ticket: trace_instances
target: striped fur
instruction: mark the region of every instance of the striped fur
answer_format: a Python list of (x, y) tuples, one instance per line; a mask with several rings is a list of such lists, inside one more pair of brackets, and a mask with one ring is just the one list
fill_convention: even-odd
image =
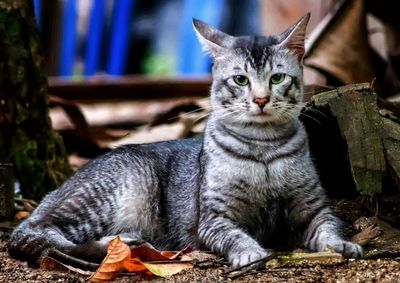
[[(282, 35), (269, 37), (231, 37), (199, 21), (194, 21), (199, 40), (214, 59), (211, 101), (213, 108), (206, 127), (204, 138), (139, 145), (123, 146), (92, 161), (81, 169), (58, 189), (48, 195), (30, 218), (16, 228), (10, 239), (9, 248), (11, 256), (35, 262), (50, 248), (54, 247), (68, 254), (98, 262), (105, 255), (107, 242), (115, 235), (121, 235), (125, 242), (132, 244), (145, 240), (162, 249), (178, 249), (188, 246), (210, 249), (226, 257), (235, 268), (267, 256), (272, 248), (303, 246), (311, 250), (321, 251), (328, 246), (348, 257), (360, 257), (363, 253), (359, 246), (340, 237), (340, 221), (332, 215), (309, 153), (306, 133), (298, 118), (303, 96), (301, 59), (304, 51), (304, 35), (308, 17), (306, 16)], [(234, 82), (237, 75), (248, 79), (248, 83), (243, 85)], [(276, 73), (286, 74), (279, 83), (271, 83)]]

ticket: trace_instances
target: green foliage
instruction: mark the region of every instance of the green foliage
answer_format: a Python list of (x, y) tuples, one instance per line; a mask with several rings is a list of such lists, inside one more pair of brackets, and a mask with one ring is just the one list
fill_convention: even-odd
[(145, 74), (160, 76), (172, 76), (174, 73), (175, 65), (173, 56), (164, 55), (156, 54), (151, 54), (144, 59), (142, 64), (143, 64), (142, 68), (143, 68)]

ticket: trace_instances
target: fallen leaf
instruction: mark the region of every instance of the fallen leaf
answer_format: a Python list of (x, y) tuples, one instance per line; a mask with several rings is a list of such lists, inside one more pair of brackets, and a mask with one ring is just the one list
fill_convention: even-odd
[(96, 272), (88, 279), (92, 282), (105, 282), (115, 279), (121, 271), (127, 271), (133, 273), (140, 273), (148, 275), (155, 275), (166, 278), (171, 276), (187, 268), (193, 268), (193, 264), (187, 260), (191, 261), (191, 259), (185, 256), (185, 262), (181, 262), (178, 258), (182, 258), (184, 254), (193, 251), (189, 247), (178, 252), (166, 251), (159, 251), (151, 247), (144, 245), (138, 246), (131, 249), (128, 245), (121, 241), (118, 236), (109, 243), (107, 255)]
[(20, 222), (28, 218), (31, 214), (30, 212), (26, 211), (19, 211), (15, 214), (14, 219), (16, 222)]
[(160, 251), (154, 249), (147, 246), (139, 246), (131, 248), (131, 258), (137, 258), (141, 260), (142, 261), (156, 261), (169, 260), (169, 257), (162, 254), (163, 253), (170, 253), (168, 252), (158, 252)]
[[(161, 251), (160, 253), (164, 256), (168, 257), (170, 259), (175, 259), (193, 251), (193, 249), (189, 247), (186, 248), (180, 251), (175, 253), (170, 251)], [(183, 259), (186, 260), (188, 260), (188, 258)], [(181, 260), (183, 260), (182, 257)], [(191, 260), (190, 258), (189, 260)]]
[(147, 246), (141, 245), (143, 246), (139, 246), (132, 248), (131, 249), (131, 257), (134, 258), (139, 258), (142, 262), (153, 261), (174, 260), (187, 253), (191, 252), (193, 250), (190, 248), (186, 248), (182, 250), (177, 252), (169, 251), (159, 251), (153, 248)]
[(362, 230), (362, 231), (352, 237), (351, 240), (352, 241), (359, 244), (359, 245), (363, 246), (367, 244), (371, 241), (375, 239), (383, 234), (383, 230), (375, 223)]
[(129, 258), (125, 260), (123, 264), (124, 264), (124, 268), (129, 272), (145, 272), (149, 270), (142, 264), (142, 262), (137, 258)]
[(34, 206), (29, 202), (25, 200), (23, 200), (23, 206), (25, 211), (32, 213), (35, 209), (36, 207)]
[(130, 258), (131, 252), (129, 246), (120, 240), (118, 236), (115, 239), (111, 240), (108, 246), (108, 250), (106, 256), (95, 273), (88, 279), (92, 282), (103, 282), (113, 280), (121, 271), (125, 270), (124, 263), (126, 259)]
[(149, 271), (155, 275), (166, 278), (178, 273), (185, 269), (193, 268), (193, 264), (191, 263), (168, 263), (168, 261), (165, 262), (167, 263), (158, 263), (142, 262), (142, 263)]
[[(190, 248), (186, 248), (178, 252), (166, 251), (159, 251), (150, 247), (146, 246), (139, 246), (131, 249), (131, 259), (125, 261), (125, 268), (130, 272), (141, 272), (145, 271), (140, 267), (140, 265), (146, 270), (150, 271), (150, 273), (158, 276), (166, 278), (171, 276), (185, 269), (189, 268), (193, 268), (193, 264), (185, 262), (176, 262), (176, 259), (187, 253), (191, 252), (193, 250)], [(192, 260), (188, 256), (185, 260)]]

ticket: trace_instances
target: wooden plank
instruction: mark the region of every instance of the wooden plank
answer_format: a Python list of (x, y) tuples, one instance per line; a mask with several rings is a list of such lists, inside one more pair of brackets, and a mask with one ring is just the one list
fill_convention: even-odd
[(211, 77), (193, 78), (162, 78), (138, 76), (127, 76), (115, 78), (111, 77), (98, 76), (82, 81), (75, 81), (67, 80), (57, 77), (49, 77), (49, 92), (53, 95), (55, 95), (67, 100), (79, 102), (114, 101), (123, 101), (142, 100), (179, 97), (205, 97), (209, 94), (211, 83)]

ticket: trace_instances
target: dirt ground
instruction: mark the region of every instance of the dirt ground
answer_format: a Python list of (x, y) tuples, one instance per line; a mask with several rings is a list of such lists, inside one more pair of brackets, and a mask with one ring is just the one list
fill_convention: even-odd
[[(267, 268), (260, 271), (249, 271), (238, 277), (233, 279), (228, 278), (229, 267), (208, 254), (197, 253), (197, 256), (206, 255), (210, 259), (208, 263), (180, 273), (166, 279), (156, 277), (146, 278), (136, 275), (121, 275), (113, 282), (205, 282), (226, 282), (230, 281), (239, 282), (400, 282), (400, 230), (400, 215), (400, 196), (382, 197), (377, 202), (359, 198), (352, 200), (340, 200), (332, 202), (332, 207), (343, 220), (344, 224), (344, 234), (349, 238), (356, 234), (361, 230), (365, 230), (372, 226), (375, 230), (379, 228), (379, 235), (364, 245), (365, 259), (357, 260), (343, 260), (336, 262), (323, 261), (303, 262), (294, 262)], [(0, 227), (0, 282), (30, 282), (34, 283), (43, 282), (85, 282), (88, 277), (71, 272), (47, 271), (27, 267), (26, 263), (10, 259), (7, 253), (7, 240), (11, 231), (4, 223)]]

